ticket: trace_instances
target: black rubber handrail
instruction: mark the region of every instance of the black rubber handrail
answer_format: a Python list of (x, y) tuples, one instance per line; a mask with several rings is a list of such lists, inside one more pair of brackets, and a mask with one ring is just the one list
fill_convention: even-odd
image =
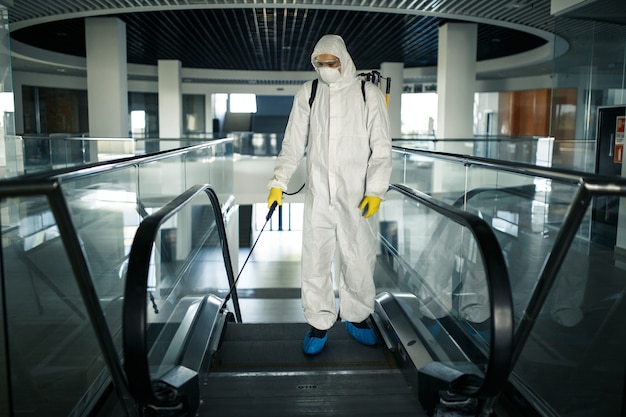
[[(211, 201), (215, 216), (217, 228), (223, 253), (225, 266), (230, 288), (234, 287), (234, 277), (230, 255), (226, 241), (226, 233), (217, 195), (208, 184), (193, 186), (166, 205), (142, 221), (137, 230), (130, 251), (124, 295), (122, 331), (123, 336), (124, 368), (130, 392), (139, 403), (145, 406), (165, 407), (175, 405), (179, 402), (181, 398), (161, 398), (154, 393), (148, 359), (149, 349), (147, 341), (147, 322), (148, 276), (153, 245), (160, 227), (164, 223), (200, 193), (205, 192)], [(236, 290), (232, 294), (234, 306), (238, 312), (239, 306)]]
[(468, 229), (474, 236), (485, 267), (486, 282), (490, 299), (490, 325), (491, 331), (489, 355), (487, 359), (487, 368), (481, 384), (477, 387), (472, 383), (463, 385), (467, 380), (460, 381), (459, 385), (451, 387), (452, 391), (459, 394), (478, 397), (492, 397), (498, 394), (508, 379), (513, 356), (513, 331), (514, 327), (512, 294), (507, 269), (501, 249), (496, 237), (491, 228), (479, 217), (437, 200), (421, 192), (404, 185), (395, 184), (390, 186), (390, 190), (394, 190), (409, 198), (435, 211)]

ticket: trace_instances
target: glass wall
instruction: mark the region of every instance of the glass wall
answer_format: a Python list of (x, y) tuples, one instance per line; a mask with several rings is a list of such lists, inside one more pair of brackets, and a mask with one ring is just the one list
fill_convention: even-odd
[[(18, 175), (21, 165), (17, 161), (23, 157), (16, 155), (17, 145), (17, 139), (15, 135), (14, 110), (14, 103), (12, 83), (11, 60), (9, 45), (9, 21), (7, 7), (0, 4), (0, 112), (0, 166), (0, 178), (11, 177)], [(10, 401), (8, 395), (8, 353), (6, 349), (5, 328), (5, 321), (0, 322), (0, 415), (8, 416)], [(0, 311), (6, 311), (7, 307), (5, 303), (6, 296), (4, 287), (0, 285)], [(0, 208), (0, 216), (6, 217), (8, 213)]]
[(0, 5), (0, 112), (0, 178), (11, 177), (18, 175), (22, 164), (17, 162), (23, 158), (16, 156), (18, 140), (15, 136), (14, 101), (14, 97), (12, 83), (11, 60), (9, 44), (9, 22), (8, 11), (5, 6)]
[[(61, 133), (70, 134), (75, 136), (88, 135), (89, 127), (89, 122), (87, 98), (87, 90), (82, 90), (28, 86), (23, 86), (22, 90), (23, 100), (23, 114), (24, 130), (21, 134), (30, 135), (48, 135)], [(158, 93), (128, 92), (128, 99), (129, 117), (131, 129), (131, 136), (135, 138), (158, 138), (159, 132)], [(184, 119), (183, 134), (188, 135), (205, 133), (205, 99), (203, 95), (183, 95), (182, 108)], [(25, 150), (27, 154), (39, 159), (51, 151), (45, 146)], [(10, 113), (13, 117), (13, 98), (11, 93), (10, 101), (11, 105)], [(12, 119), (7, 120), (15, 135)], [(0, 94), (0, 107), (4, 97)], [(31, 141), (31, 145), (37, 144)]]
[(78, 134), (89, 131), (88, 117), (87, 91), (61, 88), (50, 88), (31, 86), (22, 86), (24, 133), (37, 135), (51, 133), (67, 133)]
[(570, 46), (570, 52), (564, 57), (559, 57), (554, 60), (554, 89), (575, 89), (576, 96), (575, 115), (575, 137), (569, 139), (596, 139), (597, 121), (598, 108), (602, 106), (610, 106), (626, 104), (626, 23), (620, 24), (578, 20), (563, 17), (556, 19), (555, 28), (558, 32), (566, 34), (571, 41)]
[(191, 135), (206, 133), (205, 110), (205, 95), (183, 95), (182, 107), (183, 115), (183, 133), (186, 135)]
[(155, 138), (159, 136), (158, 100), (158, 94), (154, 93), (145, 93), (129, 92), (128, 96), (129, 100), (128, 108), (129, 110), (129, 119), (131, 122), (131, 134), (133, 138), (146, 138), (150, 137)]

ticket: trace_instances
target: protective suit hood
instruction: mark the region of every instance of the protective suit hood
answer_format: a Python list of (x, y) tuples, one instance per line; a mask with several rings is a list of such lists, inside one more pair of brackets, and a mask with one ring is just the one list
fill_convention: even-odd
[(346, 47), (343, 39), (338, 35), (324, 35), (317, 43), (315, 46), (311, 56), (311, 62), (319, 76), (319, 69), (314, 66), (313, 63), (316, 57), (322, 54), (330, 54), (338, 57), (341, 64), (341, 78), (334, 84), (347, 85), (354, 81), (356, 77), (356, 68), (352, 59)]

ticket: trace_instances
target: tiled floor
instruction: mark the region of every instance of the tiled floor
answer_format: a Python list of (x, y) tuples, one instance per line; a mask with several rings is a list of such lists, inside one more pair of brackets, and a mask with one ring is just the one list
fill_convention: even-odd
[[(245, 266), (246, 257), (250, 253), (249, 249), (241, 248), (239, 254), (239, 267), (241, 271), (239, 282), (237, 286), (242, 314), (242, 320), (247, 323), (292, 323), (305, 322), (301, 307), (300, 294), (300, 262), (302, 238), (302, 233), (297, 231), (272, 231), (266, 230), (261, 235)], [(259, 236), (255, 234), (254, 239)]]

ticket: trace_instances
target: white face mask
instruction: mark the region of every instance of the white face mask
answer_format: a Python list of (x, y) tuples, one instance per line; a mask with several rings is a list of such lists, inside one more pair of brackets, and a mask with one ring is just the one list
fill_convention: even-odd
[(319, 70), (320, 77), (321, 77), (323, 81), (329, 84), (333, 83), (338, 81), (341, 76), (341, 73), (340, 73), (338, 68), (322, 67)]

